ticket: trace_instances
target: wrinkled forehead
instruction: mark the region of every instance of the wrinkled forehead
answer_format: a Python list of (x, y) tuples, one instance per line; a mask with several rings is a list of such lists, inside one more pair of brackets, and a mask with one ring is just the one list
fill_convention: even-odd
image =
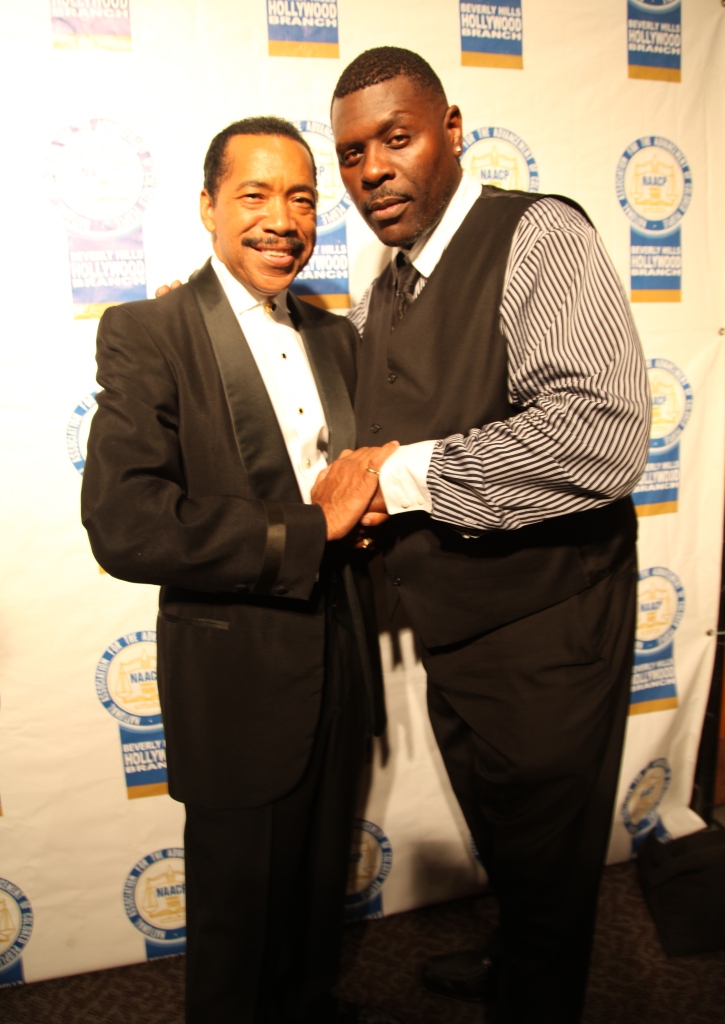
[(445, 101), (431, 90), (404, 76), (397, 77), (353, 92), (343, 97), (332, 100), (331, 119), (336, 144), (354, 141), (359, 142), (373, 138), (397, 124), (414, 121), (419, 122), (438, 121), (441, 113), (445, 108)]
[(304, 146), (293, 138), (277, 135), (239, 135), (231, 136), (227, 143), (224, 155), (226, 177), (234, 176), (255, 179), (268, 175), (299, 178), (315, 187), (312, 159)]

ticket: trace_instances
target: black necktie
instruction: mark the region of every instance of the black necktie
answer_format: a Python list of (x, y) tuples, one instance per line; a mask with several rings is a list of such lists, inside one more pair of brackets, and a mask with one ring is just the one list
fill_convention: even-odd
[(397, 254), (395, 261), (395, 296), (393, 310), (393, 320), (392, 327), (395, 328), (396, 323), (402, 319), (409, 306), (413, 302), (415, 287), (420, 277), (419, 273), (402, 251)]

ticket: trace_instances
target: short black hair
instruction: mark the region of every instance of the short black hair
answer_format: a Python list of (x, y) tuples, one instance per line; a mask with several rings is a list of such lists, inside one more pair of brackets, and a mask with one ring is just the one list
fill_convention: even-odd
[(310, 147), (297, 127), (287, 120), (274, 116), (253, 116), (232, 123), (214, 137), (207, 151), (204, 162), (204, 187), (210, 196), (212, 203), (216, 203), (219, 187), (229, 171), (226, 150), (228, 139), (238, 135), (252, 135), (283, 136), (298, 142), (308, 151), (312, 162), (313, 176), (316, 182), (317, 172), (314, 156)]
[(333, 99), (340, 99), (352, 93), (400, 76), (408, 77), (414, 86), (432, 91), (440, 96), (447, 102), (444, 89), (438, 76), (424, 58), (414, 52), (404, 48), (389, 46), (382, 46), (365, 51), (353, 60), (342, 73), (333, 93)]

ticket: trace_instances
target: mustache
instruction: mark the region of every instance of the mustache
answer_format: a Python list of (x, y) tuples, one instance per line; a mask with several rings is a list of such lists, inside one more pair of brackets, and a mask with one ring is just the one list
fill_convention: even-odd
[(305, 246), (304, 242), (297, 237), (291, 235), (289, 236), (269, 236), (251, 237), (247, 236), (242, 239), (242, 244), (251, 248), (282, 249), (290, 251), (294, 255), (296, 255), (304, 250)]
[(413, 196), (408, 193), (397, 191), (384, 185), (369, 194), (365, 200), (364, 208), (367, 213), (371, 213), (371, 206), (378, 201), (384, 199), (392, 199), (406, 201), (413, 201)]

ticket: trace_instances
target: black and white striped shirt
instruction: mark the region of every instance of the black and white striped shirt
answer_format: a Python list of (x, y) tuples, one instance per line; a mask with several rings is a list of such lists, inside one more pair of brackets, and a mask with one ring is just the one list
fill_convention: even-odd
[[(508, 398), (522, 412), (511, 418), (439, 440), (401, 447), (385, 465), (381, 485), (391, 513), (424, 508), (435, 518), (473, 533), (493, 529), (515, 529), (548, 518), (604, 505), (631, 492), (643, 471), (648, 451), (650, 401), (643, 354), (622, 285), (596, 231), (574, 208), (548, 197), (532, 205), (519, 222), (509, 256), (500, 311), (501, 327), (508, 344)], [(464, 179), (452, 201), (464, 215), (449, 218), (447, 237), (438, 237), (446, 216), (412, 260), (423, 275), (415, 288), (417, 296), (481, 188)], [(370, 299), (369, 290), (349, 316), (362, 333)], [(424, 253), (435, 238), (433, 263)]]

